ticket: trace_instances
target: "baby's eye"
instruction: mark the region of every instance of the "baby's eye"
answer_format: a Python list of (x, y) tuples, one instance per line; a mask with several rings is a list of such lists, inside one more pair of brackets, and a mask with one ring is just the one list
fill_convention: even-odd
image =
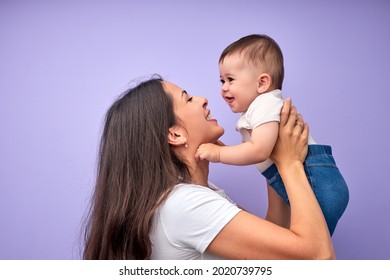
[(220, 80), (221, 84), (224, 84), (226, 82), (222, 79)]
[(231, 82), (235, 79), (232, 78), (228, 78), (228, 81)]

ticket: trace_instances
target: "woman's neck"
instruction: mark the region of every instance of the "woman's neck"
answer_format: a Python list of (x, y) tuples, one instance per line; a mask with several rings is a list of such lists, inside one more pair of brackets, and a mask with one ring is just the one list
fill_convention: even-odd
[(190, 183), (208, 187), (209, 164), (208, 160), (196, 160), (195, 158), (196, 148), (186, 147), (178, 147), (175, 152), (177, 153), (179, 158), (183, 159), (187, 166), (189, 172), (190, 178)]
[(188, 166), (191, 178), (191, 183), (208, 187), (209, 164), (210, 163), (206, 160), (201, 160), (197, 161), (194, 159), (190, 160), (192, 161), (188, 161)]

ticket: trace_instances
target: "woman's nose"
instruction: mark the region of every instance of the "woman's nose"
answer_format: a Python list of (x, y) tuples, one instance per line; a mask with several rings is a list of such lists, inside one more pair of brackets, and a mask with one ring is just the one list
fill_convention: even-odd
[(199, 100), (203, 107), (206, 107), (208, 104), (208, 99), (207, 98), (202, 96), (198, 96)]

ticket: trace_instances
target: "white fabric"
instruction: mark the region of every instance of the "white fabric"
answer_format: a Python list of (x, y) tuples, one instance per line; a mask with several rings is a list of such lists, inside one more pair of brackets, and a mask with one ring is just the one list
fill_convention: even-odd
[[(250, 141), (251, 137), (251, 131), (260, 125), (268, 122), (275, 121), (280, 122), (280, 113), (283, 106), (283, 99), (281, 90), (277, 89), (266, 93), (260, 94), (250, 105), (247, 111), (242, 114), (237, 122), (236, 126), (236, 130), (240, 132), (244, 141), (246, 142)], [(265, 170), (274, 163), (269, 158), (266, 161), (256, 164), (257, 169), (261, 172), (265, 171)], [(309, 144), (315, 144), (315, 142), (309, 134)]]
[(242, 113), (242, 114), (237, 123), (236, 128), (239, 132), (242, 129), (251, 130), (262, 124), (272, 121), (280, 122), (280, 112), (283, 105), (283, 101), (282, 94), (280, 90), (274, 90), (269, 92), (261, 94), (252, 102), (246, 112)]
[(240, 210), (235, 204), (231, 202), (224, 192), (210, 183), (210, 188), (192, 184), (178, 184), (156, 214), (154, 218), (153, 227), (150, 236), (152, 243), (152, 250), (151, 259), (217, 259), (219, 258), (205, 252), (210, 243), (221, 230)]

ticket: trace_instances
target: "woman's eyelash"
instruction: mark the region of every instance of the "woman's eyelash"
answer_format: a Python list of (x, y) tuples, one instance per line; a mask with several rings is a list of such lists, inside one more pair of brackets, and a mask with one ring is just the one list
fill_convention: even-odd
[(193, 97), (189, 97), (187, 101), (187, 102), (191, 102), (193, 99)]

